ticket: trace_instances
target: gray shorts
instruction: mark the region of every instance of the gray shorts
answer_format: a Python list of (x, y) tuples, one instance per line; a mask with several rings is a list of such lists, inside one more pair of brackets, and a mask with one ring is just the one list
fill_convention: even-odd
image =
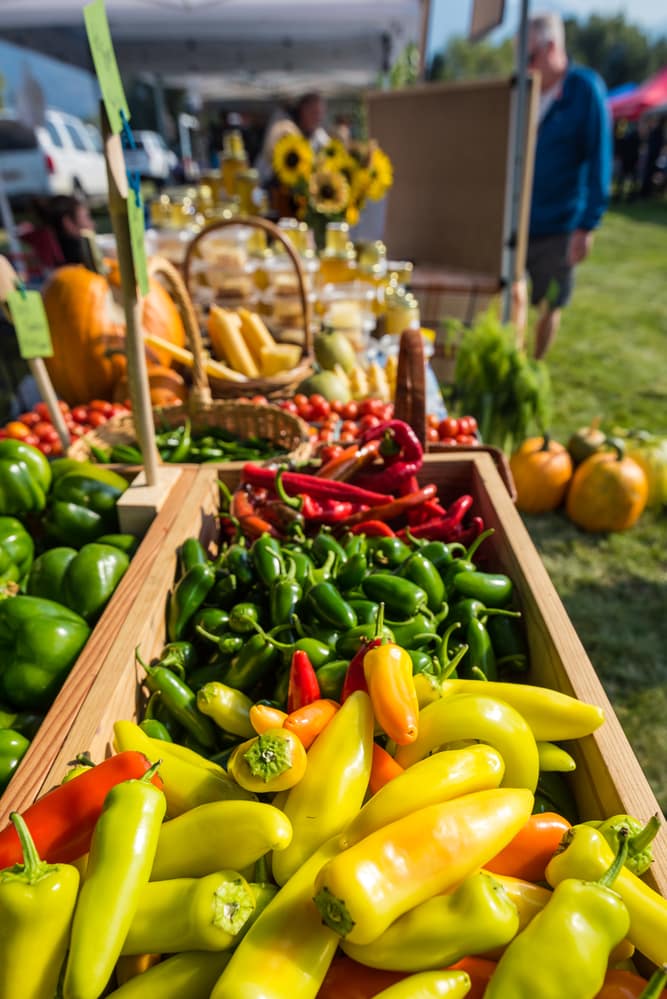
[(570, 238), (569, 232), (552, 235), (530, 237), (527, 251), (526, 269), (531, 281), (531, 305), (536, 306), (546, 299), (552, 308), (560, 308), (568, 303), (574, 284), (574, 268), (568, 264), (567, 257)]

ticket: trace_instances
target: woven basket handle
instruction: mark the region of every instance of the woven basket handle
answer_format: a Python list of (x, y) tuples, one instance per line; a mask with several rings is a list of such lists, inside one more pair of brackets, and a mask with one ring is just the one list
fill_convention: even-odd
[(188, 244), (183, 263), (183, 275), (186, 288), (190, 290), (191, 267), (195, 250), (201, 240), (213, 232), (231, 226), (248, 226), (264, 230), (271, 238), (281, 243), (286, 251), (296, 271), (304, 325), (304, 345), (303, 356), (312, 356), (312, 323), (311, 308), (306, 289), (304, 270), (300, 259), (291, 242), (277, 226), (269, 220), (255, 216), (243, 216), (229, 219), (214, 220), (203, 228)]
[(209, 403), (211, 399), (211, 392), (207, 375), (205, 370), (203, 346), (198, 322), (191, 298), (186, 286), (177, 269), (164, 257), (156, 256), (149, 259), (148, 272), (150, 277), (162, 278), (166, 284), (170, 295), (178, 308), (184, 327), (188, 343), (193, 356), (193, 383), (190, 395), (193, 402)]
[(400, 337), (395, 399), (395, 417), (409, 424), (417, 435), (424, 448), (426, 440), (426, 399), (425, 360), (422, 335), (419, 330), (409, 329), (403, 332)]

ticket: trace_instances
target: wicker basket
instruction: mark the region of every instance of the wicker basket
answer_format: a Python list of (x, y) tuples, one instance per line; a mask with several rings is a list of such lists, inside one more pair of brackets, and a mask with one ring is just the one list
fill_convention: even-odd
[(422, 335), (419, 330), (410, 329), (403, 332), (400, 338), (399, 355), (395, 399), (395, 417), (405, 421), (414, 429), (426, 451), (430, 453), (446, 453), (465, 454), (469, 452), (486, 452), (490, 454), (514, 503), (517, 496), (516, 489), (507, 458), (501, 450), (495, 447), (481, 444), (471, 447), (459, 445), (447, 445), (426, 441), (426, 402), (425, 361)]
[[(281, 243), (295, 268), (302, 310), (303, 332), (303, 345), (301, 361), (295, 368), (277, 374), (269, 378), (248, 379), (242, 382), (232, 382), (211, 378), (210, 383), (212, 394), (218, 397), (237, 398), (260, 394), (268, 398), (278, 398), (291, 395), (297, 387), (313, 370), (313, 350), (311, 305), (307, 294), (305, 276), (301, 262), (290, 241), (275, 224), (265, 219), (253, 216), (244, 216), (238, 218), (217, 220), (208, 224), (188, 243), (183, 264), (183, 277), (187, 291), (191, 295), (192, 266), (202, 241), (218, 230), (232, 226), (248, 226), (264, 230), (271, 238)], [(191, 352), (201, 354), (203, 349), (198, 329), (197, 335), (191, 342)]]
[[(189, 417), (193, 435), (204, 433), (214, 427), (234, 433), (243, 439), (255, 437), (268, 441), (286, 451), (290, 462), (302, 462), (308, 460), (312, 453), (311, 437), (307, 424), (299, 418), (271, 404), (257, 405), (229, 400), (213, 400), (209, 403), (187, 404), (153, 408), (154, 425), (158, 432), (183, 425), (184, 421)], [(107, 449), (115, 445), (137, 444), (137, 439), (132, 414), (128, 412), (119, 415), (81, 437), (68, 449), (67, 456), (83, 461), (94, 459), (92, 447)]]

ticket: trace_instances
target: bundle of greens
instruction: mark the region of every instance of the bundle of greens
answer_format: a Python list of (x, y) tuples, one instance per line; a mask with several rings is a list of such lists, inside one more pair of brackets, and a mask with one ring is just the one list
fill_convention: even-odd
[(485, 443), (496, 446), (509, 453), (525, 438), (534, 433), (544, 433), (548, 429), (551, 418), (551, 390), (549, 374), (545, 362), (532, 359), (516, 346), (516, 333), (512, 325), (503, 325), (495, 309), (491, 307), (478, 316), (470, 328), (460, 325), (455, 374), (455, 395), (462, 412), (474, 415), (478, 422), (480, 435)]

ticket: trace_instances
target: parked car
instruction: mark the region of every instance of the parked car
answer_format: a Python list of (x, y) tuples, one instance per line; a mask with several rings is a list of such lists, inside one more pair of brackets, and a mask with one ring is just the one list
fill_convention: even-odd
[(159, 182), (165, 181), (170, 179), (178, 163), (178, 158), (175, 153), (170, 150), (162, 136), (157, 132), (145, 130), (139, 130), (134, 133), (136, 149), (125, 149), (125, 156), (126, 168), (130, 171), (139, 173), (141, 177)]
[(106, 166), (99, 133), (94, 126), (85, 124), (80, 118), (55, 109), (47, 109), (44, 124), (35, 128), (29, 127), (9, 113), (0, 114), (0, 173), (6, 196), (13, 202), (26, 200), (31, 196), (45, 196), (59, 194), (77, 194), (92, 201), (105, 200), (107, 196)]

